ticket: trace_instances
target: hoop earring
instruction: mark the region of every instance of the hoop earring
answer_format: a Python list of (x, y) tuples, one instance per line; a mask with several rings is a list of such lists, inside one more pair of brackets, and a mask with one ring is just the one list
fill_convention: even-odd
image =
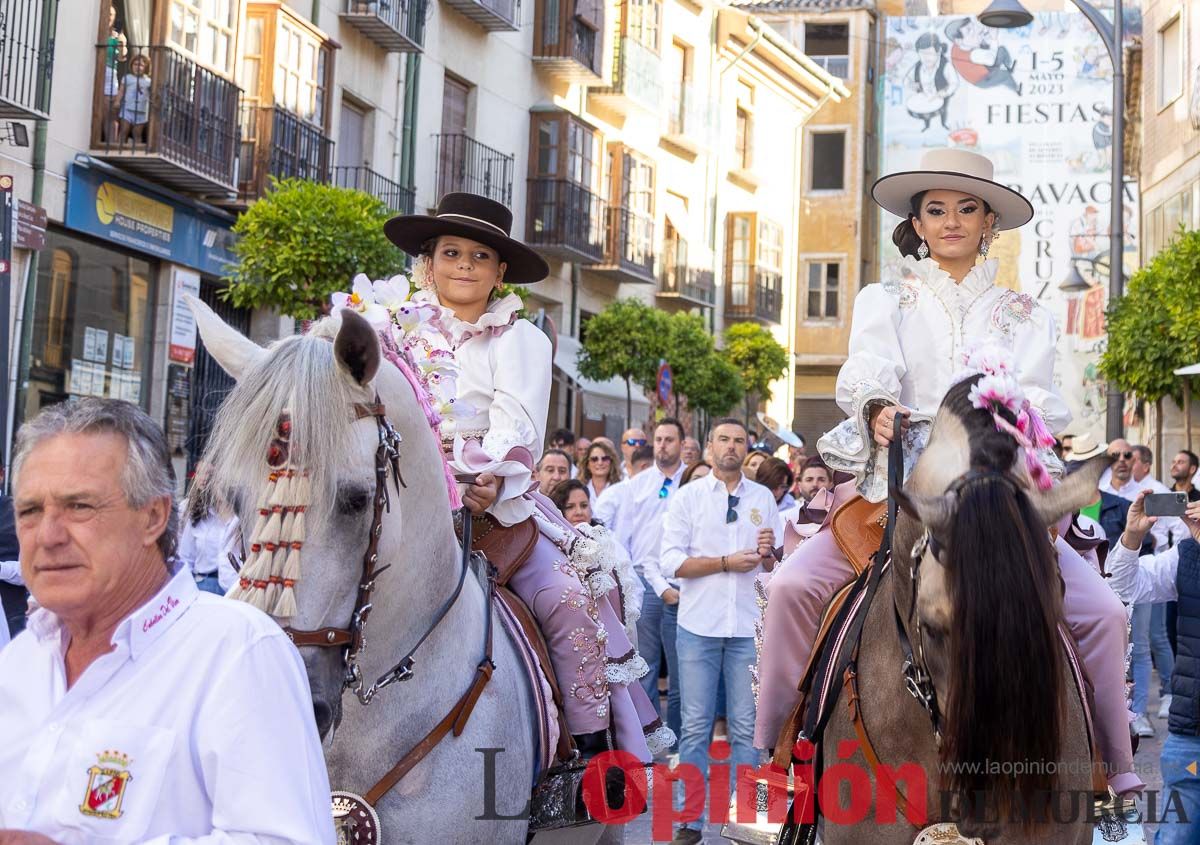
[(916, 254), (919, 260), (923, 260), (929, 256), (929, 248), (926, 242), (923, 240), (916, 250)]

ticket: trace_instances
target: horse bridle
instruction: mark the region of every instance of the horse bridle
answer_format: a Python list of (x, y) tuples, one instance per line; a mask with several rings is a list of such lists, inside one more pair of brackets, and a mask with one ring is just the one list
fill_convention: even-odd
[[(367, 686), (357, 659), (366, 647), (365, 629), (373, 606), (372, 595), (377, 578), (392, 565), (379, 566), (378, 549), (382, 533), (382, 519), (385, 511), (391, 511), (387, 483), (389, 468), (398, 494), (400, 486), (405, 486), (399, 464), (401, 438), (388, 419), (385, 407), (376, 395), (374, 403), (353, 403), (355, 422), (368, 418), (375, 419), (378, 432), (378, 443), (374, 458), (375, 483), (372, 520), (368, 535), (368, 545), (363, 557), (355, 605), (347, 628), (326, 627), (314, 630), (299, 630), (289, 626), (283, 629), (297, 647), (342, 648), (345, 671), (342, 690), (351, 689), (362, 705), (368, 705), (379, 691), (397, 682), (409, 680), (413, 675), (415, 653), (441, 622), (459, 597), (469, 568), (470, 554), (469, 520), (464, 520), (464, 538), (461, 569), (456, 587), (412, 648), (392, 667)], [(491, 665), (490, 639), (485, 660)]]

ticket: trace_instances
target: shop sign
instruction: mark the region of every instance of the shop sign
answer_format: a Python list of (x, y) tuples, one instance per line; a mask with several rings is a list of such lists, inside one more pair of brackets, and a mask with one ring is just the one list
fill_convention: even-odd
[(17, 211), (14, 225), (15, 247), (33, 250), (41, 250), (45, 245), (45, 234), (47, 223), (47, 213), (44, 208), (25, 201), (16, 201), (16, 207)]
[(67, 227), (216, 276), (225, 276), (236, 260), (231, 250), (234, 238), (227, 221), (115, 177), (97, 169), (73, 163), (69, 168), (65, 223)]

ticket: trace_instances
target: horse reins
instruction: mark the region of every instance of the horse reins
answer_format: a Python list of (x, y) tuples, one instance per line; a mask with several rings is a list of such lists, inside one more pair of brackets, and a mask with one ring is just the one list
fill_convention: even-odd
[[(366, 647), (365, 627), (373, 606), (372, 597), (377, 577), (392, 565), (379, 566), (378, 548), (382, 532), (383, 513), (391, 510), (387, 483), (389, 468), (398, 492), (404, 484), (399, 465), (400, 437), (387, 418), (386, 409), (377, 396), (374, 403), (353, 403), (355, 422), (372, 417), (378, 428), (378, 444), (375, 454), (375, 489), (368, 545), (362, 560), (362, 571), (350, 624), (347, 628), (326, 627), (314, 630), (300, 630), (284, 626), (285, 632), (297, 647), (342, 648), (345, 671), (342, 690), (351, 689), (362, 705), (368, 705), (379, 691), (388, 686), (412, 678), (416, 652), (444, 619), (460, 596), (470, 566), (471, 552), (471, 519), (464, 513), (460, 572), (454, 591), (443, 603), (413, 647), (393, 666), (367, 688), (357, 659)], [(369, 804), (375, 804), (452, 730), (455, 737), (462, 734), (477, 702), (494, 671), (491, 614), (495, 588), (493, 574), (489, 567), (484, 623), (485, 633), (484, 656), (478, 664), (471, 684), (450, 710), (364, 797)]]

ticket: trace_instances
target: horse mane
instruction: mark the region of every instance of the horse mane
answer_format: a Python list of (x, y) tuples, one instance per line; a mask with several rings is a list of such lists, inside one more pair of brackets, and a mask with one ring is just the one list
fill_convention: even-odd
[[(1001, 821), (1020, 819), (1025, 826), (1048, 822), (1045, 814), (1058, 780), (1056, 774), (1065, 719), (1063, 672), (1064, 662), (1058, 630), (1062, 617), (1061, 586), (1054, 549), (1019, 476), (1019, 450), (1014, 437), (998, 429), (990, 411), (976, 409), (967, 396), (978, 375), (952, 387), (942, 405), (960, 419), (968, 434), (970, 471), (975, 474), (959, 487), (957, 507), (945, 543), (944, 567), (953, 610), (949, 641), (949, 672), (942, 755), (946, 763), (943, 785), (960, 797), (960, 812), (999, 811)], [(987, 768), (1011, 763), (1001, 776)]]
[[(265, 485), (270, 469), (266, 457), (278, 420), (285, 411), (291, 417), (290, 449), (293, 462), (305, 462), (312, 489), (307, 519), (318, 524), (331, 516), (335, 499), (336, 469), (347, 466), (351, 441), (347, 436), (350, 405), (363, 397), (352, 395), (350, 386), (334, 359), (333, 339), (341, 322), (331, 316), (315, 323), (308, 334), (289, 336), (270, 345), (265, 356), (242, 374), (219, 410), (203, 456), (209, 470), (200, 480), (196, 493), (211, 502), (228, 501), (237, 492), (256, 496)], [(304, 461), (304, 455), (320, 455), (322, 460)]]

